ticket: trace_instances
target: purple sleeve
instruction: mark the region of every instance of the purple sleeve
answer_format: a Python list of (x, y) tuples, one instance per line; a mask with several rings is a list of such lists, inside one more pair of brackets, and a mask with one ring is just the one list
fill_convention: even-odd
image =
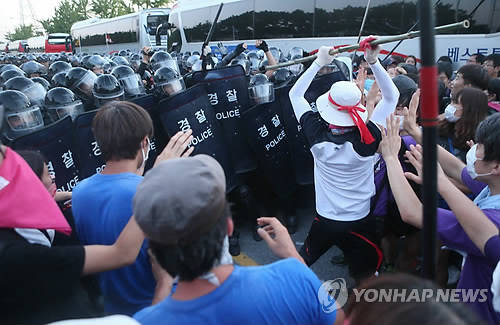
[(491, 264), (497, 264), (500, 260), (500, 236), (497, 235), (492, 237), (486, 242), (484, 250), (485, 255), (488, 259)]
[(458, 221), (455, 215), (452, 211), (444, 209), (438, 209), (437, 218), (437, 230), (440, 238), (447, 247), (467, 252), (466, 253), (478, 256), (484, 256), (480, 251), (470, 239), (467, 235), (462, 227)]
[(463, 184), (467, 186), (472, 192), (475, 198), (487, 185), (481, 182), (475, 180), (471, 178), (468, 172), (466, 167), (464, 167), (462, 171), (462, 175), (461, 176)]

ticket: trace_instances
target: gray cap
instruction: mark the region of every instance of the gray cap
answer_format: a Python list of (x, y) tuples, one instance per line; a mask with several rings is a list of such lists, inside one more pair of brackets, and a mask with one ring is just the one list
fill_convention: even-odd
[(186, 243), (196, 239), (201, 235), (211, 230), (223, 214), (226, 201), (225, 196), (226, 184), (224, 172), (220, 164), (212, 157), (200, 154), (193, 157), (172, 159), (164, 162), (147, 172), (143, 180), (139, 185), (133, 200), (133, 212), (138, 224), (147, 237), (153, 241), (167, 245), (175, 245), (180, 242)]

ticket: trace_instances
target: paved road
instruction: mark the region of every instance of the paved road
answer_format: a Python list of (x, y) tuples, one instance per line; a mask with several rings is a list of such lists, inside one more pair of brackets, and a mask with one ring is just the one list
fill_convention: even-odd
[[(234, 258), (235, 262), (241, 265), (261, 265), (273, 262), (278, 259), (272, 253), (264, 241), (254, 241), (252, 234), (252, 223), (249, 221), (244, 222), (239, 225), (240, 237), (241, 254)], [(341, 277), (348, 279), (348, 269), (344, 266), (331, 264), (331, 260), (333, 256), (341, 254), (340, 249), (333, 247), (323, 255), (311, 268), (321, 280), (329, 280)], [(292, 239), (295, 243), (299, 251), (306, 237), (312, 221), (313, 212), (312, 208), (297, 211), (299, 221), (299, 225), (296, 233), (292, 235)]]

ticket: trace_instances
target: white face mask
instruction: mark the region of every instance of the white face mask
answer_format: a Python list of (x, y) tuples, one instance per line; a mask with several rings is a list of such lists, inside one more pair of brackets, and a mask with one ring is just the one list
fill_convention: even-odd
[(490, 173), (482, 174), (477, 174), (476, 170), (475, 169), (475, 162), (478, 160), (484, 160), (481, 158), (477, 158), (476, 154), (477, 148), (477, 144), (473, 145), (466, 155), (467, 166), (467, 170), (472, 179), (475, 179), (480, 176), (488, 176), (492, 174), (490, 171)]
[(449, 104), (446, 108), (444, 114), (445, 112), (445, 118), (448, 122), (453, 123), (457, 122), (460, 118), (455, 116), (455, 112), (457, 111), (457, 107), (452, 104)]
[(397, 116), (399, 119), (399, 129), (400, 131), (404, 130), (404, 116)]
[(150, 146), (151, 144), (149, 138), (146, 138), (147, 142), (147, 151), (145, 154), (144, 149), (145, 148), (141, 148), (142, 155), (143, 157), (143, 161), (140, 168), (138, 169), (142, 169), (144, 168), (147, 161), (149, 157), (150, 150)]

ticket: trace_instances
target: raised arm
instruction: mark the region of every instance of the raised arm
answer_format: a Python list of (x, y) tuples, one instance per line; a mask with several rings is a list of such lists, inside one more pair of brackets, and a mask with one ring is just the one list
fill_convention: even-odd
[(325, 65), (333, 61), (333, 57), (328, 52), (330, 48), (326, 47), (321, 47), (318, 53), (318, 58), (311, 65), (301, 76), (296, 82), (289, 92), (289, 96), (291, 101), (294, 112), (298, 122), (300, 123), (300, 119), (304, 113), (308, 112), (311, 108), (304, 96), (311, 83), (320, 69)]
[(365, 52), (365, 58), (373, 72), (376, 81), (382, 93), (382, 99), (377, 105), (371, 117), (372, 121), (381, 125), (386, 126), (386, 120), (395, 109), (399, 98), (399, 92), (389, 75), (378, 60), (378, 56), (381, 49), (379, 45), (370, 49), (368, 47)]

